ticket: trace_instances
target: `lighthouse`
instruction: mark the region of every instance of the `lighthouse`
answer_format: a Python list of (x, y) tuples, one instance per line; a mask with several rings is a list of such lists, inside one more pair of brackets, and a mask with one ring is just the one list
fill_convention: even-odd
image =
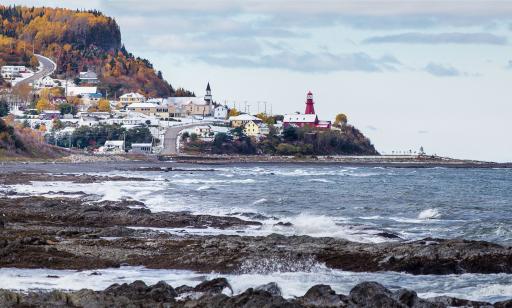
[(307, 98), (306, 105), (305, 114), (315, 114), (314, 106), (313, 95), (311, 91), (310, 90), (307, 94)]

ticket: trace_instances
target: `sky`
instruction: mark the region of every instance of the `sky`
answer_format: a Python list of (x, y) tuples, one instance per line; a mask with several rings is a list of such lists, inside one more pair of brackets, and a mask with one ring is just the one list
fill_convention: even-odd
[(183, 87), (203, 96), (207, 81), (211, 83), (214, 100), (254, 113), (266, 109), (276, 114), (304, 111), (307, 91), (314, 93), (316, 110), (321, 120), (332, 120), (337, 113), (345, 113), (351, 123), (367, 135), (381, 153), (390, 154), (394, 151), (417, 151), (422, 145), (427, 153), (460, 158), (503, 162), (512, 161), (512, 22), (512, 1), (504, 0), (307, 0), (199, 0), (177, 1), (171, 0), (137, 1), (133, 0), (9, 1), (2, 0), (2, 4), (97, 9), (115, 18), (121, 28), (123, 41), (128, 50), (136, 55), (149, 59), (174, 87)]

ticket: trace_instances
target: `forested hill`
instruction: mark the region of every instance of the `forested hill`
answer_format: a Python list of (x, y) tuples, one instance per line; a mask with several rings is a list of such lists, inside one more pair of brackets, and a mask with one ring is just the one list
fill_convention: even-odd
[(122, 44), (120, 29), (115, 20), (97, 11), (83, 11), (55, 8), (40, 8), (15, 6), (9, 7), (0, 5), (0, 65), (11, 64), (22, 64), (35, 67), (38, 61), (33, 57), (32, 50), (54, 59), (58, 65), (57, 78), (75, 78), (80, 71), (94, 70), (100, 78), (102, 90), (108, 90), (111, 95), (115, 93), (120, 94), (130, 91), (144, 92), (147, 96), (166, 96), (173, 95), (174, 90), (163, 78), (161, 73), (156, 71), (148, 60), (139, 58), (128, 52)]

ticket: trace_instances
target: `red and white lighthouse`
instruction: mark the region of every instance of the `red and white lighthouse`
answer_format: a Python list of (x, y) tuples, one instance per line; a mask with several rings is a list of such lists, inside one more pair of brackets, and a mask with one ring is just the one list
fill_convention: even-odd
[(311, 91), (310, 90), (307, 94), (307, 98), (306, 105), (305, 114), (315, 114), (314, 106), (313, 95)]

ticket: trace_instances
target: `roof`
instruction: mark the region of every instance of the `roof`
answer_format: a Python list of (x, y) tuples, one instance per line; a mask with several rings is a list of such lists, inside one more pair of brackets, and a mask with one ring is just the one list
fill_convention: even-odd
[(129, 109), (134, 108), (157, 108), (158, 106), (157, 104), (151, 103), (135, 103), (128, 105), (128, 107)]
[(97, 79), (98, 77), (96, 73), (91, 71), (86, 71), (88, 72), (80, 72), (79, 77), (81, 79)]
[(127, 93), (120, 96), (120, 98), (139, 98), (143, 99), (145, 98), (142, 94), (131, 92), (132, 93)]
[(197, 105), (203, 105), (207, 104), (204, 100), (204, 98), (202, 97), (169, 97), (167, 100), (169, 101), (167, 102), (178, 106), (190, 104), (191, 103)]
[(287, 114), (289, 115), (284, 115), (284, 119), (283, 122), (286, 123), (313, 123), (317, 121), (317, 115), (315, 114)]
[(67, 92), (69, 96), (73, 96), (80, 95), (97, 93), (97, 87), (74, 87), (72, 86), (67, 88)]
[(229, 117), (229, 121), (250, 121), (261, 122), (261, 119), (251, 115), (247, 114), (241, 114), (241, 115)]
[(152, 147), (152, 143), (132, 143), (132, 148), (135, 147)]

